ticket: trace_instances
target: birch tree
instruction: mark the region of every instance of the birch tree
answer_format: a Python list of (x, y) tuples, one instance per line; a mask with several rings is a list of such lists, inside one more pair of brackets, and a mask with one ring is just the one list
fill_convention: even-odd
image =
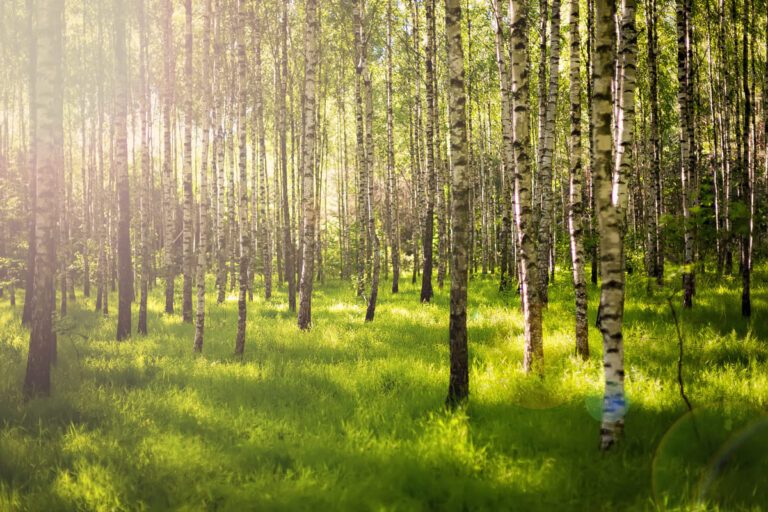
[(468, 246), (470, 225), (469, 194), (470, 181), (467, 163), (466, 100), (464, 85), (464, 63), (461, 32), (461, 11), (460, 0), (445, 0), (445, 20), (450, 88), (450, 130), (453, 196), (451, 217), (454, 231), (452, 249), (449, 338), (450, 338), (450, 376), (447, 402), (450, 406), (466, 400), (469, 393), (467, 327)]
[(202, 151), (200, 169), (200, 198), (199, 215), (200, 237), (197, 252), (196, 283), (196, 310), (195, 333), (193, 347), (194, 352), (201, 352), (203, 347), (205, 324), (206, 275), (208, 268), (208, 261), (207, 256), (209, 245), (210, 230), (209, 213), (208, 168), (211, 122), (211, 94), (210, 71), (211, 67), (210, 50), (211, 23), (212, 13), (212, 0), (205, 0), (205, 7), (203, 19), (202, 56), (202, 82), (203, 116)]
[[(545, 114), (544, 131), (542, 139), (541, 158), (538, 179), (539, 197), (538, 223), (539, 223), (537, 255), (539, 293), (542, 305), (546, 306), (548, 299), (548, 263), (551, 249), (552, 209), (553, 194), (552, 188), (556, 116), (559, 79), (560, 17), (560, 0), (552, 0), (550, 31), (550, 49), (549, 82)], [(545, 53), (540, 58), (544, 59)]]
[(130, 186), (128, 170), (127, 123), (128, 92), (127, 87), (127, 60), (125, 22), (122, 4), (119, 0), (114, 0), (113, 8), (115, 31), (115, 127), (115, 163), (117, 179), (118, 213), (117, 255), (118, 259), (118, 316), (116, 337), (118, 341), (131, 336), (132, 266), (130, 239)]
[(570, 90), (569, 94), (570, 106), (570, 125), (569, 148), (570, 152), (569, 173), (569, 191), (568, 220), (575, 302), (575, 352), (585, 360), (589, 358), (587, 307), (588, 300), (584, 264), (582, 182), (583, 176), (581, 130), (581, 98), (579, 8), (579, 0), (570, 0)]
[(298, 325), (301, 330), (308, 330), (311, 326), (311, 298), (314, 276), (313, 264), (314, 260), (315, 230), (315, 201), (313, 197), (314, 183), (314, 166), (313, 151), (316, 133), (315, 119), (316, 81), (316, 71), (318, 56), (317, 44), (319, 25), (316, 0), (307, 0), (305, 4), (306, 23), (304, 45), (305, 68), (303, 98), (303, 146), (302, 169), (302, 190), (303, 252), (300, 283), (300, 293), (298, 317)]
[(614, 20), (616, 9), (613, 0), (595, 0), (595, 28), (593, 112), (595, 151), (593, 174), (600, 238), (599, 242), (601, 287), (599, 318), (599, 327), (603, 336), (603, 363), (605, 374), (605, 387), (600, 438), (600, 449), (607, 450), (620, 440), (623, 434), (625, 406), (622, 326), (624, 294), (623, 244), (618, 207), (618, 198), (613, 193), (613, 152), (611, 83), (614, 71), (614, 58), (616, 39)]
[(240, 256), (238, 272), (239, 291), (238, 300), (238, 321), (235, 354), (242, 355), (244, 350), (247, 318), (247, 295), (249, 280), (250, 226), (248, 222), (249, 206), (248, 195), (246, 107), (248, 82), (246, 71), (245, 28), (245, 0), (237, 0), (236, 40), (238, 79), (237, 118), (239, 182), (240, 194), (238, 212), (239, 216)]
[(531, 184), (531, 162), (529, 98), (529, 57), (528, 53), (529, 33), (528, 5), (523, 0), (510, 0), (509, 22), (511, 31), (510, 42), (513, 113), (513, 142), (515, 163), (514, 172), (514, 193), (515, 217), (520, 258), (520, 284), (525, 326), (524, 331), (525, 341), (523, 366), (526, 372), (534, 371), (543, 372), (542, 313), (538, 285), (537, 260), (533, 219)]
[(165, 52), (163, 63), (164, 74), (163, 81), (163, 177), (164, 181), (163, 212), (165, 224), (164, 235), (165, 302), (165, 314), (172, 314), (174, 310), (174, 286), (175, 272), (173, 258), (173, 248), (175, 237), (175, 228), (173, 220), (173, 210), (175, 206), (175, 184), (172, 163), (173, 155), (171, 145), (171, 105), (173, 92), (172, 75), (173, 71), (172, 22), (173, 7), (172, 0), (164, 0), (162, 17), (163, 23), (163, 45)]
[(435, 108), (434, 95), (434, 57), (436, 53), (435, 46), (435, 0), (426, 0), (426, 20), (427, 42), (425, 54), (426, 88), (426, 103), (427, 107), (425, 136), (426, 140), (426, 169), (424, 174), (426, 191), (424, 205), (425, 210), (422, 231), (422, 271), (421, 302), (429, 302), (433, 296), (432, 279), (433, 255), (434, 220), (434, 204), (436, 185), (436, 175), (434, 133)]
[(34, 11), (38, 24), (35, 47), (36, 59), (36, 85), (33, 97), (36, 129), (34, 139), (36, 188), (35, 193), (36, 207), (34, 211), (36, 256), (32, 308), (30, 318), (30, 340), (24, 388), (25, 396), (50, 395), (50, 365), (55, 356), (56, 342), (53, 321), (55, 305), (55, 282), (57, 255), (57, 229), (60, 182), (63, 170), (63, 92), (60, 85), (62, 80), (63, 16), (64, 3), (57, 0), (39, 0)]
[(194, 266), (193, 244), (194, 226), (194, 202), (192, 178), (192, 129), (195, 89), (192, 82), (193, 73), (192, 64), (193, 39), (192, 26), (192, 0), (185, 0), (185, 38), (184, 88), (185, 92), (183, 141), (184, 145), (184, 151), (182, 177), (183, 197), (183, 231), (182, 235), (183, 253), (182, 272), (183, 276), (182, 291), (182, 318), (184, 322), (192, 323), (192, 290)]

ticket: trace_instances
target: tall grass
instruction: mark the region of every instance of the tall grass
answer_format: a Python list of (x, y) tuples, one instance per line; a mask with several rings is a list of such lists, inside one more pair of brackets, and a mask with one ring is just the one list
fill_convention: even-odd
[[(21, 392), (29, 333), (19, 325), (21, 310), (0, 304), (0, 510), (552, 510), (684, 510), (700, 505), (719, 510), (768, 510), (768, 429), (762, 420), (768, 400), (768, 336), (765, 271), (756, 272), (752, 321), (741, 319), (738, 283), (727, 278), (720, 283), (700, 278), (693, 311), (679, 311), (686, 348), (684, 379), (696, 412), (689, 415), (677, 389), (677, 337), (663, 293), (647, 296), (643, 279), (630, 277), (625, 316), (627, 386), (630, 402), (624, 443), (608, 455), (597, 450), (602, 382), (600, 333), (590, 328), (591, 359), (584, 363), (573, 355), (573, 297), (567, 272), (558, 273), (544, 317), (546, 370), (544, 380), (522, 373), (522, 317), (515, 293), (499, 294), (494, 278), (475, 277), (469, 290), (470, 402), (466, 409), (449, 414), (443, 407), (448, 378), (448, 287), (437, 291), (432, 304), (418, 304), (418, 289), (404, 279), (399, 295), (381, 294), (374, 323), (364, 323), (364, 304), (348, 282), (333, 282), (315, 288), (312, 331), (300, 332), (286, 306), (285, 290), (279, 290), (270, 303), (258, 298), (248, 305), (248, 325), (244, 359), (235, 359), (236, 301), (207, 304), (206, 337), (202, 356), (192, 354), (194, 327), (162, 314), (162, 289), (155, 289), (149, 303), (149, 336), (114, 342), (115, 320), (92, 312), (93, 302), (80, 297), (58, 328), (59, 361), (53, 372), (53, 397), (24, 402)], [(590, 319), (593, 326), (599, 290), (590, 287)]]

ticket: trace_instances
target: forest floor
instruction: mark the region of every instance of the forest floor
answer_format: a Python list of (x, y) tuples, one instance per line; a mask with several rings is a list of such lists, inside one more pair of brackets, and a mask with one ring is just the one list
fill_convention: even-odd
[(712, 510), (768, 510), (768, 321), (767, 268), (755, 272), (752, 321), (740, 317), (740, 280), (698, 277), (694, 311), (680, 312), (679, 295), (674, 299), (685, 343), (684, 382), (695, 413), (688, 415), (677, 381), (679, 343), (665, 293), (647, 294), (642, 276), (630, 276), (625, 315), (627, 388), (630, 403), (624, 443), (607, 454), (597, 451), (602, 387), (601, 336), (593, 327), (599, 290), (590, 284), (590, 360), (585, 363), (572, 355), (573, 295), (568, 272), (559, 272), (544, 319), (546, 368), (544, 380), (522, 373), (523, 320), (515, 293), (499, 294), (496, 277), (475, 277), (469, 290), (470, 400), (466, 410), (447, 413), (443, 406), (448, 384), (448, 283), (429, 305), (418, 304), (418, 290), (405, 275), (398, 295), (391, 295), (388, 280), (382, 284), (374, 323), (364, 323), (364, 306), (349, 283), (336, 281), (314, 288), (312, 332), (299, 332), (282, 288), (270, 303), (259, 297), (249, 304), (247, 339), (242, 362), (233, 356), (238, 305), (233, 295), (221, 306), (209, 292), (203, 355), (192, 354), (194, 326), (162, 314), (162, 286), (155, 287), (150, 298), (149, 336), (114, 342), (116, 314), (106, 318), (93, 312), (93, 299), (78, 298), (59, 327), (59, 358), (53, 374), (53, 397), (24, 402), (20, 390), (26, 363), (28, 332), (20, 326), (21, 306), (11, 309), (5, 296), (0, 303), (0, 511), (155, 510), (681, 510), (702, 501)]

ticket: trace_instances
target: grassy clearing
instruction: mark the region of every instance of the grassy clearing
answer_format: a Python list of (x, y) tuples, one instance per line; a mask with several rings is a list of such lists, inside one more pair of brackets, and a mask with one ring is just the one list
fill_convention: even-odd
[[(332, 282), (315, 290), (311, 333), (298, 332), (281, 289), (270, 304), (259, 298), (250, 304), (245, 358), (235, 360), (236, 302), (231, 298), (222, 306), (209, 301), (203, 356), (191, 353), (194, 327), (162, 314), (162, 289), (156, 288), (150, 302), (149, 336), (114, 342), (115, 316), (105, 319), (92, 312), (93, 302), (80, 297), (61, 326), (53, 397), (24, 403), (20, 394), (29, 334), (19, 326), (21, 309), (0, 305), (0, 510), (493, 510), (683, 510), (703, 500), (713, 510), (768, 510), (768, 422), (764, 413), (768, 404), (768, 289), (759, 286), (753, 293), (753, 320), (741, 320), (738, 282), (725, 279), (720, 285), (699, 276), (695, 310), (681, 314), (687, 353), (684, 377), (696, 414), (687, 414), (676, 385), (677, 337), (663, 296), (647, 297), (642, 279), (630, 280), (625, 317), (627, 384), (630, 402), (625, 443), (609, 455), (597, 451), (601, 389), (601, 339), (596, 329), (590, 329), (591, 359), (585, 364), (572, 356), (572, 294), (567, 273), (558, 274), (545, 320), (545, 380), (522, 374), (522, 318), (515, 294), (499, 295), (494, 279), (475, 278), (470, 287), (471, 402), (465, 411), (446, 413), (443, 407), (448, 378), (448, 288), (437, 290), (433, 304), (418, 305), (418, 289), (404, 278), (399, 296), (383, 291), (373, 324), (364, 324), (364, 306), (348, 283)], [(590, 318), (593, 325), (599, 291), (590, 287)], [(755, 273), (755, 283), (765, 283), (765, 271)]]

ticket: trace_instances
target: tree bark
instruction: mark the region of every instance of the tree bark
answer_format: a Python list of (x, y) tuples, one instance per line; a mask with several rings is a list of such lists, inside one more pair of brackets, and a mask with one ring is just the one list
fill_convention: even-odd
[(579, 29), (579, 0), (571, 0), (570, 5), (570, 127), (569, 148), (570, 152), (569, 177), (568, 226), (569, 230), (575, 302), (575, 352), (586, 361), (589, 357), (587, 308), (588, 302), (584, 264), (583, 220), (582, 183), (583, 172), (582, 165), (581, 116), (580, 36)]
[(280, 148), (280, 161), (282, 176), (283, 224), (285, 275), (288, 285), (289, 311), (296, 311), (296, 274), (294, 258), (294, 246), (291, 231), (291, 217), (288, 192), (287, 131), (285, 97), (288, 59), (287, 52), (287, 4), (284, 4), (282, 15), (281, 38), (280, 42), (282, 55), (280, 64), (281, 76), (279, 83), (278, 99)]
[(173, 91), (172, 79), (174, 54), (172, 47), (172, 21), (173, 7), (172, 0), (165, 0), (163, 12), (163, 47), (165, 48), (164, 63), (163, 112), (163, 170), (164, 184), (163, 207), (165, 220), (164, 239), (165, 301), (165, 314), (172, 314), (174, 310), (174, 287), (175, 271), (173, 258), (175, 234), (175, 226), (173, 220), (173, 210), (175, 206), (175, 182), (172, 163), (173, 157), (171, 146), (171, 106)]
[(650, 223), (647, 227), (649, 234), (649, 277), (654, 278), (660, 286), (663, 282), (663, 258), (660, 221), (662, 213), (662, 198), (660, 164), (661, 152), (661, 143), (658, 93), (657, 32), (656, 28), (657, 22), (656, 0), (646, 0), (647, 51), (647, 63), (649, 79), (650, 125), (651, 150), (650, 159), (650, 174), (651, 206), (652, 210), (648, 216)]
[(741, 309), (743, 317), (751, 317), (751, 302), (750, 289), (754, 219), (754, 134), (751, 123), (752, 109), (749, 84), (748, 64), (749, 60), (748, 54), (749, 42), (749, 1), (745, 0), (743, 10), (742, 74), (745, 106), (744, 113), (745, 157), (742, 163), (741, 184), (741, 199), (744, 204), (746, 212), (746, 225), (741, 230), (741, 258), (740, 265), (742, 282)]
[[(616, 146), (614, 173), (613, 195), (618, 197), (618, 211), (622, 240), (627, 232), (628, 201), (629, 197), (627, 183), (631, 178), (635, 170), (634, 154), (635, 134), (634, 130), (635, 122), (635, 99), (637, 54), (636, 7), (636, 0), (622, 0), (621, 33), (618, 58), (618, 82), (616, 86), (617, 101)], [(626, 268), (625, 255), (622, 251), (622, 269)]]
[(36, 244), (37, 192), (37, 152), (36, 148), (37, 132), (37, 82), (38, 36), (36, 8), (35, 0), (27, 0), (27, 5), (30, 37), (29, 42), (29, 137), (30, 140), (27, 195), (28, 199), (28, 210), (27, 239), (28, 243), (24, 303), (22, 318), (22, 325), (30, 326), (33, 310), (36, 256)]
[(529, 372), (533, 370), (539, 373), (543, 372), (542, 314), (538, 288), (537, 260), (532, 208), (529, 118), (529, 82), (528, 71), (529, 67), (528, 44), (529, 39), (528, 6), (521, 0), (510, 0), (511, 55), (513, 107), (513, 144), (515, 156), (514, 176), (515, 180), (515, 211), (518, 245), (520, 252), (520, 275), (521, 295), (525, 324), (524, 371)]
[(132, 328), (131, 321), (132, 283), (133, 279), (130, 240), (130, 181), (128, 171), (127, 148), (127, 112), (128, 94), (127, 85), (128, 75), (125, 30), (122, 2), (114, 0), (115, 48), (116, 75), (115, 86), (115, 159), (118, 201), (117, 265), (118, 275), (118, 316), (116, 337), (118, 341), (130, 337)]
[(425, 210), (422, 227), (422, 282), (420, 298), (421, 302), (429, 302), (433, 296), (432, 279), (433, 254), (434, 218), (434, 202), (436, 186), (436, 180), (434, 136), (435, 105), (434, 100), (434, 57), (436, 53), (435, 46), (435, 25), (434, 0), (426, 0), (427, 47), (425, 53), (427, 122), (426, 121), (426, 164), (425, 177), (426, 185)]
[(183, 212), (183, 273), (182, 296), (182, 318), (184, 322), (192, 323), (192, 290), (194, 266), (193, 241), (194, 231), (194, 203), (192, 179), (192, 128), (194, 89), (192, 82), (192, 56), (193, 44), (192, 21), (192, 7), (191, 0), (185, 0), (185, 49), (184, 82), (185, 90), (184, 121), (184, 154), (182, 178), (184, 207)]
[(453, 242), (452, 248), (449, 337), (450, 353), (450, 376), (447, 403), (452, 406), (466, 400), (469, 393), (467, 323), (468, 246), (470, 226), (469, 192), (470, 181), (467, 163), (466, 100), (464, 85), (464, 63), (461, 34), (461, 13), (460, 0), (445, 0), (445, 19), (450, 90), (450, 130), (453, 198), (452, 209)]
[[(502, 163), (503, 167), (502, 174), (502, 218), (501, 222), (502, 230), (501, 236), (502, 240), (502, 259), (499, 291), (506, 290), (508, 283), (507, 271), (509, 267), (508, 260), (508, 241), (511, 236), (511, 195), (510, 184), (515, 164), (513, 142), (513, 130), (510, 97), (510, 71), (507, 64), (505, 55), (503, 14), (498, 0), (491, 0), (495, 19), (495, 36), (496, 60), (499, 77), (501, 103)], [(487, 255), (484, 261), (484, 274), (487, 264)], [(483, 222), (483, 230), (488, 221), (486, 217)]]
[(246, 70), (245, 31), (245, 6), (246, 0), (238, 0), (237, 7), (237, 26), (236, 39), (238, 78), (237, 118), (239, 181), (239, 236), (240, 240), (239, 253), (240, 258), (238, 272), (239, 291), (238, 302), (238, 325), (237, 329), (235, 354), (239, 356), (243, 355), (246, 335), (247, 309), (247, 295), (249, 282), (250, 232), (250, 225), (248, 221), (249, 208), (248, 191), (246, 107), (248, 87)]
[(140, 49), (139, 63), (140, 67), (140, 115), (141, 135), (140, 162), (141, 166), (140, 185), (141, 194), (139, 198), (140, 218), (140, 286), (139, 313), (137, 329), (138, 334), (146, 335), (148, 331), (147, 323), (149, 272), (150, 267), (149, 228), (150, 217), (149, 212), (152, 204), (151, 197), (151, 182), (152, 170), (150, 166), (150, 153), (148, 141), (148, 130), (151, 130), (150, 115), (150, 92), (148, 84), (148, 52), (147, 45), (146, 12), (144, 0), (140, 0), (139, 9), (139, 27)]
[(397, 176), (395, 167), (393, 125), (392, 68), (392, 0), (387, 0), (387, 175), (388, 181), (387, 186), (389, 201), (387, 205), (387, 210), (389, 237), (389, 242), (392, 249), (392, 268), (393, 272), (392, 293), (398, 293), (399, 287), (400, 263), (400, 248), (398, 198)]
[(196, 311), (195, 334), (193, 344), (193, 351), (202, 352), (204, 338), (205, 320), (206, 275), (208, 264), (207, 256), (209, 245), (210, 232), (209, 211), (208, 170), (209, 149), (211, 125), (211, 94), (212, 86), (210, 79), (211, 60), (210, 55), (210, 44), (212, 9), (212, 0), (205, 0), (205, 8), (203, 20), (202, 74), (203, 104), (203, 119), (202, 150), (200, 170), (200, 199), (199, 216), (200, 236), (197, 251), (196, 286)]
[(595, 163), (593, 174), (600, 235), (600, 273), (602, 281), (599, 316), (599, 326), (603, 336), (603, 363), (605, 374), (605, 388), (600, 439), (600, 449), (607, 450), (620, 440), (623, 434), (625, 407), (622, 326), (624, 290), (624, 270), (622, 266), (623, 247), (617, 199), (613, 197), (612, 188), (614, 163), (613, 159), (611, 82), (613, 78), (616, 41), (614, 18), (616, 8), (612, 0), (595, 0), (596, 20), (594, 63), (593, 116), (595, 148)]
[(303, 146), (302, 169), (302, 191), (303, 251), (300, 285), (300, 292), (298, 318), (298, 327), (303, 330), (309, 330), (311, 326), (311, 298), (314, 274), (313, 266), (314, 260), (315, 232), (315, 201), (313, 197), (314, 183), (314, 168), (313, 149), (315, 144), (316, 128), (315, 122), (316, 82), (316, 71), (318, 56), (317, 44), (319, 25), (316, 0), (306, 0), (305, 7), (306, 24), (304, 44), (305, 68), (303, 100)]
[(680, 165), (682, 205), (684, 221), (684, 253), (683, 286), (683, 308), (691, 308), (694, 291), (693, 253), (693, 229), (690, 212), (691, 190), (693, 138), (693, 114), (689, 100), (692, 90), (691, 64), (689, 57), (689, 47), (691, 43), (690, 10), (690, 0), (676, 0), (677, 40), (677, 57), (678, 101), (680, 112), (680, 150), (681, 158)]
[(552, 244), (551, 243), (553, 195), (552, 190), (555, 135), (559, 78), (560, 18), (560, 0), (553, 0), (551, 15), (549, 82), (543, 137), (540, 137), (542, 147), (538, 180), (538, 194), (540, 198), (540, 208), (538, 212), (538, 252), (537, 256), (538, 268), (538, 281), (540, 300), (544, 308), (548, 302), (548, 263)]
[(24, 389), (26, 397), (50, 395), (50, 364), (55, 358), (56, 336), (53, 330), (53, 315), (55, 307), (55, 288), (58, 208), (60, 181), (63, 171), (63, 94), (62, 89), (63, 3), (55, 0), (43, 0), (34, 8), (39, 30), (36, 41), (36, 72), (37, 82), (33, 96), (36, 131), (32, 142), (36, 156), (36, 181), (35, 236), (36, 248), (34, 294), (30, 319), (30, 341)]

